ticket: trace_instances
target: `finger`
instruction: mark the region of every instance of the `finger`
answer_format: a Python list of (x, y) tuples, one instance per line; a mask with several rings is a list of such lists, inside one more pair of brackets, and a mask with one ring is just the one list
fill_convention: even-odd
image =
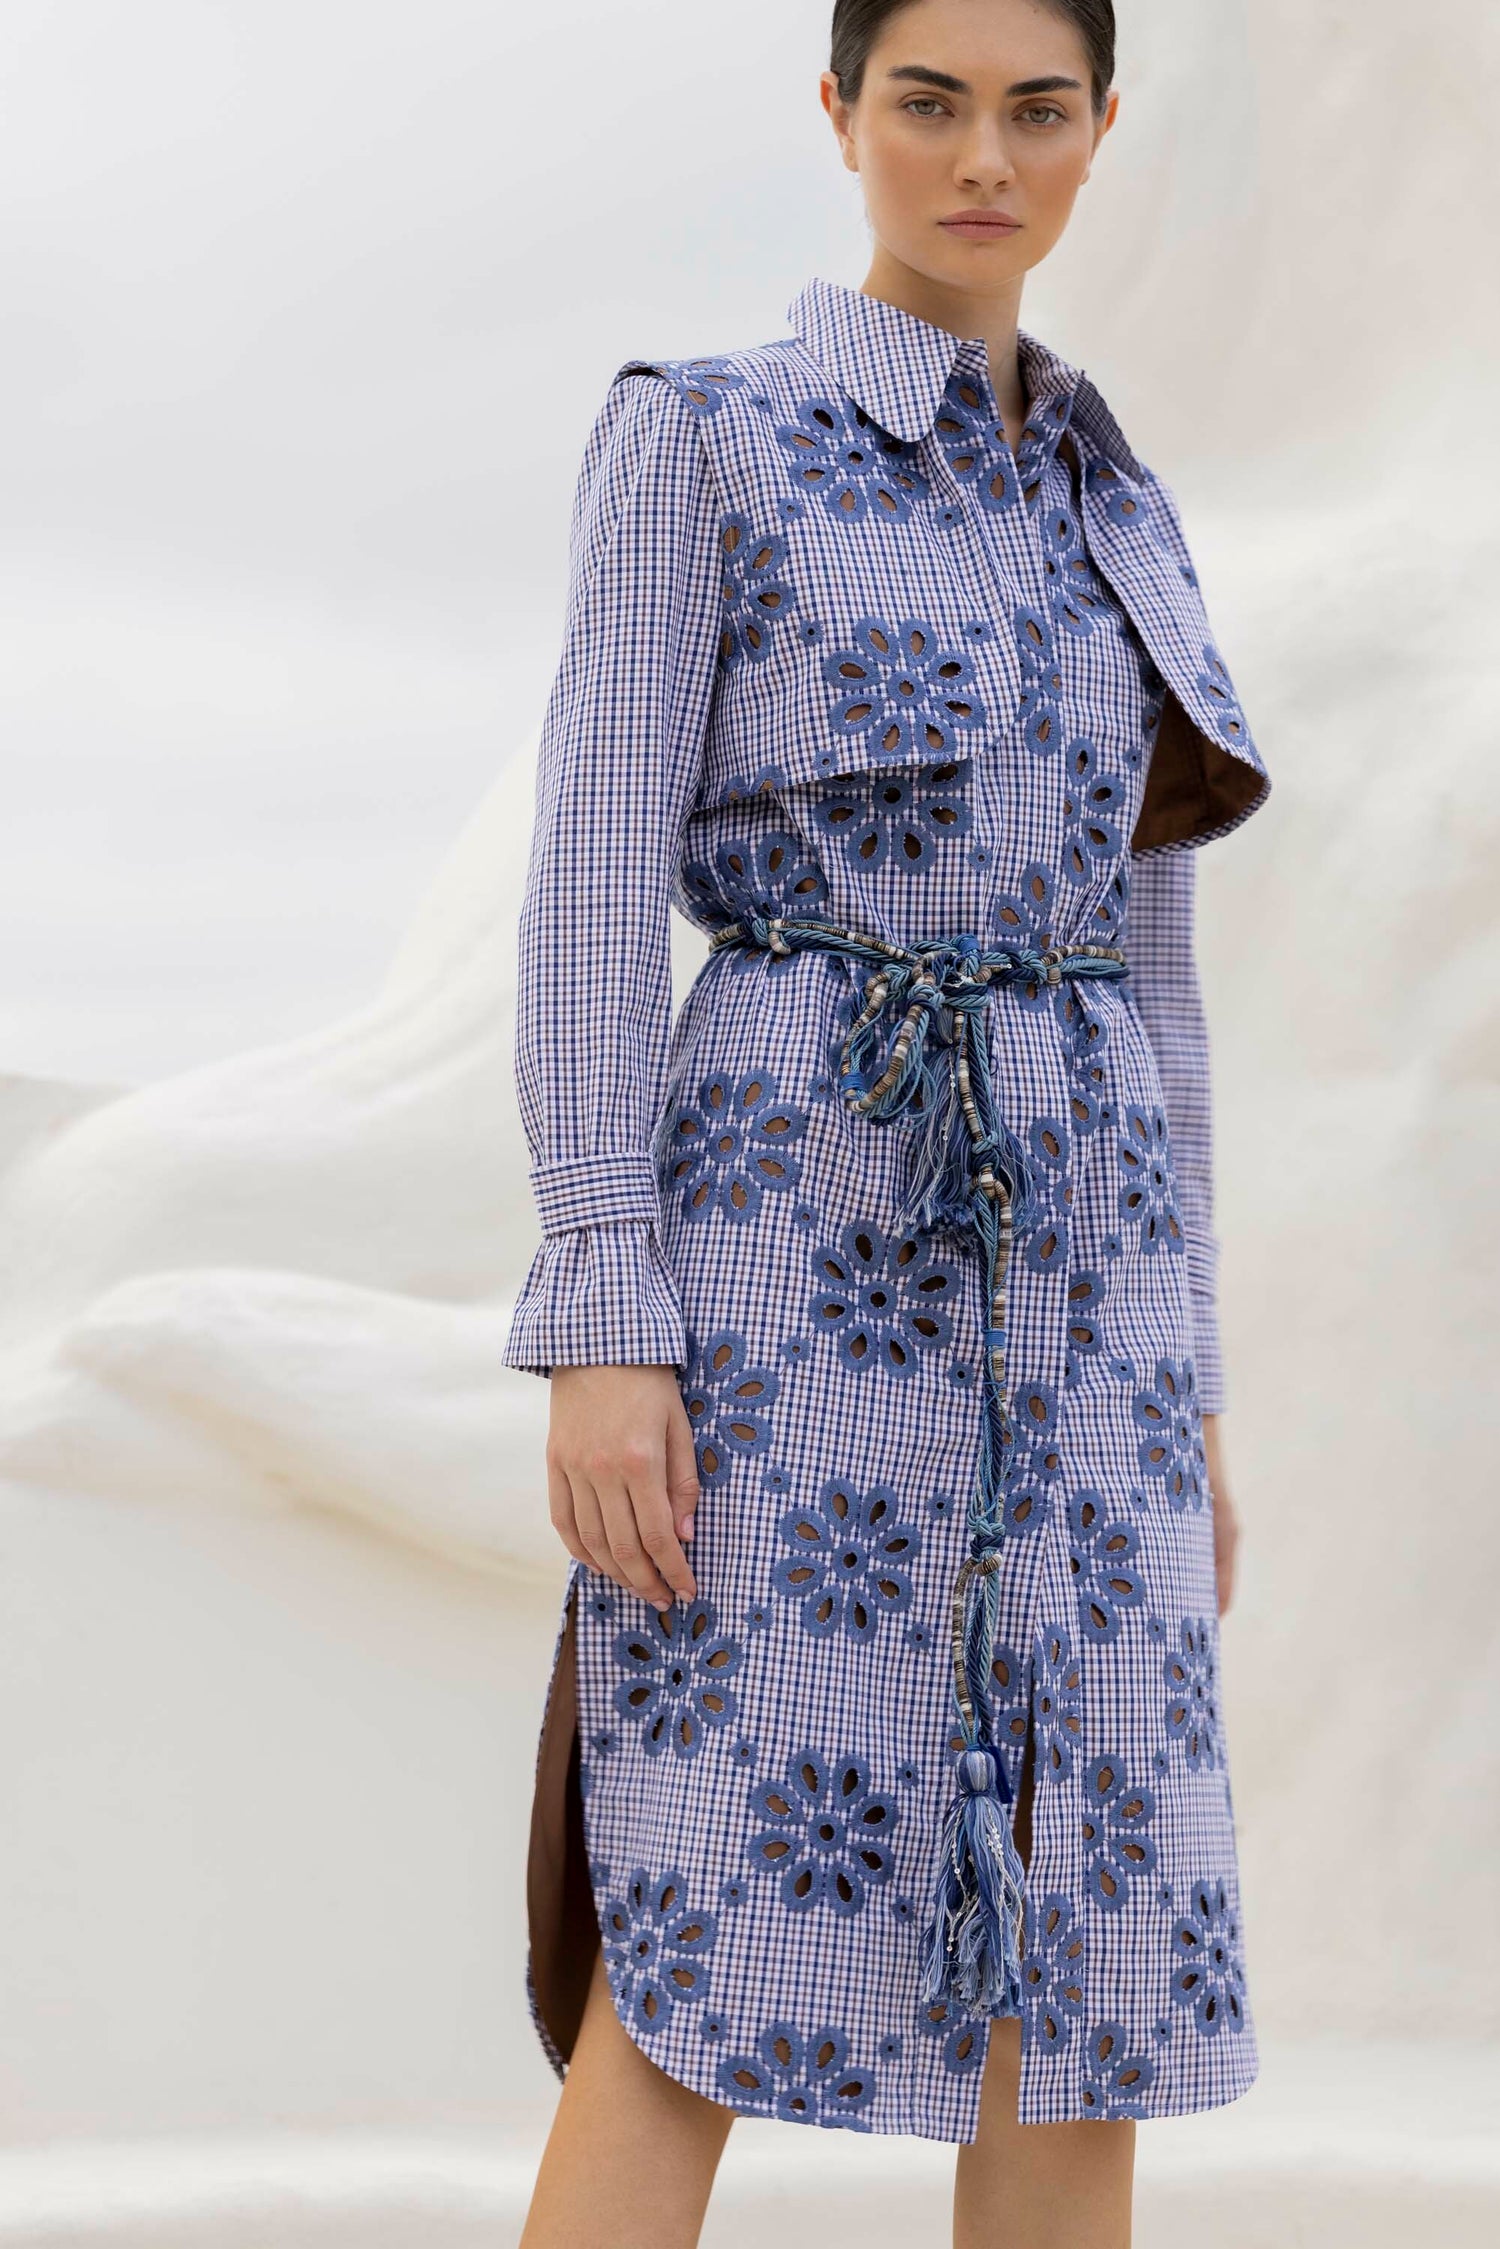
[(613, 1561), (627, 1584), (660, 1611), (672, 1606), (672, 1590), (662, 1577), (645, 1547), (626, 1483), (612, 1478), (599, 1490), (599, 1501)]
[(570, 1555), (579, 1562), (588, 1565), (593, 1561), (578, 1532), (571, 1488), (568, 1478), (559, 1465), (550, 1461), (547, 1465), (549, 1513), (553, 1526)]
[(665, 1493), (653, 1492), (648, 1496), (632, 1497), (634, 1516), (642, 1546), (659, 1573), (675, 1593), (688, 1600), (696, 1597), (695, 1578), (673, 1528), (671, 1512)]
[(570, 1478), (572, 1488), (574, 1511), (580, 1537), (592, 1566), (615, 1582), (619, 1582), (596, 1492), (588, 1480), (579, 1475)]
[(693, 1433), (679, 1394), (666, 1429), (666, 1481), (669, 1504), (678, 1539), (685, 1543), (694, 1535), (696, 1513), (701, 1495)]

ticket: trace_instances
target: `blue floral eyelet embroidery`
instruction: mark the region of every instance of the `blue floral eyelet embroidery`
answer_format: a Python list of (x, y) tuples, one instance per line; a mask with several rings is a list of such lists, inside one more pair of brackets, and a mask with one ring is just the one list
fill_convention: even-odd
[(1095, 881), (1103, 869), (1122, 855), (1125, 846), (1118, 820), (1125, 808), (1125, 785), (1103, 771), (1095, 744), (1083, 737), (1070, 744), (1065, 767), (1067, 777), (1064, 802), (1063, 872), (1078, 885)]
[(699, 1477), (706, 1489), (726, 1482), (736, 1462), (768, 1451), (771, 1433), (769, 1411), (780, 1391), (780, 1378), (767, 1369), (750, 1366), (745, 1338), (725, 1329), (707, 1338), (701, 1345), (689, 1337), (689, 1364), (682, 1390), (685, 1408), (694, 1434)]
[(760, 664), (771, 654), (773, 627), (788, 620), (795, 600), (785, 575), (788, 552), (787, 541), (779, 535), (756, 536), (749, 521), (741, 515), (728, 515), (721, 526), (722, 574), (722, 617), (720, 635), (720, 667), (728, 674), (744, 663)]
[(962, 2013), (944, 2001), (921, 2005), (917, 2015), (918, 2028), (924, 2036), (941, 2042), (941, 2063), (946, 2072), (954, 2076), (965, 2076), (981, 2066), (985, 2056), (987, 2036), (983, 2020)]
[(1050, 1623), (1038, 1629), (1035, 1652), (1036, 1689), (1035, 1708), (1038, 1759), (1044, 1778), (1058, 1782), (1072, 1777), (1075, 1754), (1083, 1738), (1082, 1668), (1068, 1633), (1060, 1624)]
[(1148, 520), (1141, 488), (1110, 460), (1102, 459), (1090, 464), (1085, 475), (1085, 489), (1113, 524), (1126, 528), (1146, 528)]
[(993, 515), (1010, 512), (1021, 504), (1021, 480), (1003, 428), (988, 410), (991, 402), (980, 387), (961, 372), (955, 372), (946, 388), (932, 431), (956, 481)]
[(1242, 748), (1250, 742), (1249, 729), (1224, 660), (1214, 644), (1207, 644), (1202, 651), (1205, 669), (1197, 681), (1199, 692), (1215, 715), (1218, 731), (1222, 739), (1233, 748)]
[(884, 432), (863, 409), (831, 397), (805, 399), (797, 408), (795, 422), (779, 426), (776, 435), (788, 453), (802, 493), (818, 498), (833, 521), (847, 527), (870, 520), (902, 523), (910, 518), (913, 501), (928, 497), (929, 483), (916, 467), (917, 448)]
[(778, 1098), (775, 1079), (769, 1072), (753, 1072), (733, 1083), (717, 1075), (703, 1079), (696, 1104), (670, 1112), (662, 1137), (667, 1184), (678, 1197), (686, 1219), (701, 1224), (716, 1212), (732, 1223), (749, 1224), (759, 1216), (766, 1192), (787, 1193), (800, 1182), (801, 1166), (795, 1147), (808, 1129), (805, 1111)]
[(795, 1752), (781, 1777), (756, 1784), (749, 1801), (760, 1826), (747, 1841), (747, 1857), (754, 1872), (775, 1877), (781, 1904), (794, 1915), (812, 1910), (822, 1902), (837, 1916), (851, 1919), (863, 1911), (871, 1891), (889, 1882), (896, 1866), (891, 1841), (900, 1820), (900, 1806), (893, 1794), (876, 1789), (865, 1760), (846, 1756), (832, 1763), (811, 1749)]
[(739, 2113), (770, 2115), (783, 2122), (869, 2131), (865, 2112), (877, 2094), (875, 2071), (854, 2065), (849, 2034), (830, 2026), (805, 2035), (790, 2021), (771, 2023), (757, 2040), (753, 2052), (729, 2055), (718, 2069), (717, 2082), (726, 2102)]
[(1069, 1502), (1069, 1564), (1078, 1605), (1080, 1626), (1086, 1640), (1099, 1645), (1109, 1645), (1119, 1637), (1124, 1610), (1139, 1606), (1145, 1596), (1145, 1583), (1139, 1567), (1141, 1534), (1131, 1522), (1109, 1519), (1100, 1493), (1079, 1489)]
[(1216, 1631), (1210, 1618), (1183, 1617), (1180, 1624), (1178, 1646), (1165, 1657), (1162, 1669), (1168, 1692), (1165, 1714), (1168, 1739), (1181, 1748), (1187, 1768), (1193, 1772), (1216, 1767), (1218, 1760), (1218, 1715), (1215, 1688), (1216, 1660)]
[(1232, 1910), (1227, 1883), (1222, 1877), (1194, 1884), (1190, 1910), (1176, 1921), (1170, 1935), (1174, 1962), (1171, 1984), (1172, 2001), (1189, 2011), (1197, 2031), (1206, 2038), (1216, 2037), (1226, 2028), (1237, 2033), (1245, 2028), (1244, 1975), (1237, 1918)]
[(1095, 1905), (1108, 1912), (1119, 1911), (1125, 1904), (1132, 1885), (1155, 1871), (1158, 1857), (1156, 1844), (1148, 1831), (1156, 1812), (1155, 1794), (1147, 1786), (1128, 1783), (1118, 1757), (1106, 1755), (1093, 1759), (1086, 1770), (1083, 1792), (1082, 1836), (1086, 1861), (1086, 1888)]
[(1052, 1504), (1051, 1486), (1060, 1471), (1061, 1459), (1055, 1442), (1058, 1417), (1058, 1397), (1048, 1384), (1018, 1383), (1013, 1403), (1015, 1441), (1009, 1452), (1003, 1482), (1005, 1528), (1013, 1539), (1033, 1535), (1050, 1520)]
[(1147, 2113), (1146, 2105), (1155, 2082), (1158, 2067), (1153, 2056), (1133, 2048), (1124, 2025), (1112, 2021), (1099, 2024), (1089, 2033), (1085, 2054), (1085, 2073), (1080, 2090), (1080, 2100), (1086, 2115), (1110, 2119), (1143, 2118)]
[(695, 415), (704, 416), (718, 413), (728, 391), (744, 387), (746, 379), (730, 362), (727, 355), (711, 355), (699, 358), (661, 360), (649, 363), (669, 381), (679, 396)]
[[(1020, 891), (998, 897), (994, 909), (994, 930), (1000, 941), (1044, 950), (1050, 944), (1053, 920), (1057, 902), (1057, 887), (1051, 872), (1039, 862), (1033, 862), (1022, 870)], [(1045, 986), (1036, 988), (1012, 987), (1023, 1003), (1034, 1010), (1049, 1004)]]
[(1103, 1348), (1103, 1312), (1107, 1291), (1106, 1284), (1100, 1274), (1078, 1267), (1068, 1282), (1067, 1333), (1070, 1350), (1082, 1360), (1097, 1356)]
[(1002, 1643), (993, 1648), (989, 1680), (989, 1711), (990, 1733), (1014, 1796), (1019, 1793), (1030, 1719), (1031, 1684), (1029, 1669), (1014, 1649)]
[(863, 1374), (878, 1366), (890, 1379), (905, 1380), (915, 1372), (921, 1353), (946, 1346), (952, 1338), (953, 1306), (961, 1299), (962, 1271), (957, 1259), (943, 1256), (934, 1239), (917, 1233), (887, 1237), (872, 1223), (853, 1221), (842, 1229), (836, 1244), (820, 1244), (811, 1257), (819, 1288), (806, 1307), (815, 1332), (833, 1337), (845, 1368)]
[(904, 620), (894, 627), (868, 617), (855, 626), (854, 644), (830, 654), (823, 666), (824, 679), (835, 692), (828, 716), (836, 735), (860, 740), (878, 761), (906, 764), (945, 761), (957, 755), (960, 735), (984, 726), (987, 714), (975, 695), (973, 665), (967, 654), (943, 646), (930, 626), (917, 618)]
[(814, 1506), (790, 1508), (781, 1518), (778, 1535), (787, 1550), (772, 1568), (774, 1589), (799, 1603), (802, 1626), (815, 1638), (841, 1632), (860, 1645), (873, 1639), (884, 1619), (907, 1613), (913, 1601), (911, 1569), (921, 1550), (921, 1532), (902, 1518), (898, 1497), (890, 1487), (877, 1484), (862, 1493), (845, 1479), (833, 1478), (823, 1483)]
[(615, 1998), (639, 2033), (649, 2038), (665, 2028), (677, 2008), (701, 2003), (709, 1989), (706, 1959), (718, 1939), (716, 1916), (690, 1906), (684, 1877), (674, 1869), (654, 1879), (640, 1867), (632, 1873), (622, 1895), (605, 1903), (601, 1918), (604, 1962)]
[(1013, 620), (1022, 685), (1018, 711), (1024, 741), (1035, 756), (1051, 756), (1059, 746), (1062, 730), (1060, 703), (1064, 682), (1057, 662), (1054, 635), (1047, 620), (1025, 604), (1016, 610)]
[(1053, 616), (1058, 629), (1081, 639), (1092, 634), (1101, 620), (1113, 614), (1113, 607), (1095, 571), (1084, 542), (1081, 526), (1069, 507), (1053, 507), (1044, 523), (1044, 568)]
[(1207, 1497), (1207, 1476), (1193, 1360), (1177, 1362), (1164, 1358), (1158, 1361), (1153, 1384), (1138, 1391), (1132, 1404), (1133, 1418), (1144, 1433), (1138, 1444), (1137, 1455), (1142, 1474), (1162, 1491), (1174, 1510), (1201, 1509)]
[(622, 1629), (613, 1643), (612, 1659), (623, 1676), (614, 1688), (613, 1706), (621, 1718), (640, 1729), (641, 1744), (648, 1758), (668, 1752), (685, 1761), (699, 1756), (709, 1735), (732, 1722), (738, 1713), (738, 1700), (729, 1682), (744, 1658), (741, 1644), (719, 1631), (717, 1610), (699, 1599), (684, 1607), (676, 1600), (666, 1612), (652, 1612), (642, 1627)]
[(849, 865), (866, 877), (889, 863), (910, 874), (929, 872), (943, 843), (970, 832), (974, 818), (966, 795), (971, 771), (967, 760), (927, 764), (915, 769), (863, 777), (853, 785), (826, 790), (813, 802), (813, 818), (830, 839), (838, 842)]
[[(695, 859), (683, 867), (679, 892), (693, 919), (713, 931), (757, 912), (771, 914), (814, 911), (826, 902), (828, 887), (823, 868), (809, 854), (805, 840), (790, 830), (777, 828), (761, 835), (753, 844), (741, 839), (726, 840), (717, 845), (711, 866)], [(778, 956), (750, 948), (733, 947), (727, 955), (731, 974), (747, 974), (760, 970), (773, 975), (785, 974), (793, 965), (793, 956)]]
[(1181, 1255), (1185, 1247), (1185, 1232), (1176, 1200), (1168, 1121), (1162, 1108), (1145, 1109), (1128, 1105), (1121, 1121), (1118, 1160), (1126, 1179), (1118, 1194), (1120, 1219), (1137, 1230), (1141, 1253), (1150, 1257), (1162, 1249)]
[(1054, 1892), (1040, 1898), (1027, 1917), (1029, 1943), (1021, 1961), (1020, 1986), (1023, 2038), (1057, 2054), (1068, 2048), (1085, 2011), (1085, 1981), (1088, 1957), (1085, 1930), (1066, 1895)]

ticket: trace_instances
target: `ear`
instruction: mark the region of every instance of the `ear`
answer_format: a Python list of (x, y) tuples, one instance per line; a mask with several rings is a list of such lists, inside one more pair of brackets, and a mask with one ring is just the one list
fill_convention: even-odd
[(820, 99), (829, 117), (839, 143), (843, 162), (848, 170), (857, 172), (859, 168), (854, 148), (851, 129), (853, 111), (841, 95), (836, 74), (830, 70), (822, 73), (819, 81)]

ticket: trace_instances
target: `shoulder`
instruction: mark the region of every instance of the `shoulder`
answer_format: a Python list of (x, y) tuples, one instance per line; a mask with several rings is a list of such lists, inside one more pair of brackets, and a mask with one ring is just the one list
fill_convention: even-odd
[(579, 504), (611, 516), (658, 493), (665, 504), (684, 502), (696, 488), (709, 482), (709, 464), (697, 425), (698, 415), (678, 383), (651, 379), (656, 373), (676, 363), (633, 360), (623, 363), (611, 377), (597, 409), (584, 446), (579, 475)]
[(741, 457), (754, 440), (748, 425), (779, 424), (798, 390), (792, 363), (802, 347), (791, 337), (734, 350), (672, 357), (633, 357), (622, 362), (611, 376), (584, 450), (583, 481), (596, 490), (619, 497), (649, 483), (674, 490), (680, 500), (692, 488), (711, 489), (727, 461)]
[(682, 357), (633, 358), (623, 362), (612, 380), (612, 389), (629, 388), (643, 377), (656, 375), (660, 382), (646, 387), (666, 391), (676, 400), (682, 414), (703, 425), (727, 411), (734, 413), (748, 409), (763, 413), (784, 390), (789, 379), (790, 361), (800, 350), (796, 337), (787, 337), (726, 351)]

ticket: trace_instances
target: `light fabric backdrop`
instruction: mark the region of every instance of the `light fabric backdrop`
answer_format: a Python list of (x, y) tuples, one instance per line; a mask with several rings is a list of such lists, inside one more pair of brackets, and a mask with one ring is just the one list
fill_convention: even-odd
[[(859, 281), (868, 242), (815, 97), (827, 9), (799, 0), (742, 9), (394, 0), (12, 0), (1, 25), (0, 276), (6, 295), (0, 684), (8, 804), (0, 830), (0, 1761), (7, 1776), (0, 1990), (0, 2242), (237, 2243), (276, 2210), (280, 2241), (406, 2242), (504, 2238), (551, 2093), (520, 1997), (520, 1874), (532, 1750), (559, 1573), (539, 1473), (546, 1388), (495, 1365), (533, 1229), (509, 1076), (514, 947), (537, 722), (557, 649), (571, 490), (587, 425), (619, 360), (764, 339), (807, 274)], [(1493, 109), (1500, 24), (1486, 0), (1123, 0), (1122, 114), (1064, 247), (1029, 287), (1023, 322), (1095, 375), (1139, 449), (1178, 489), (1216, 624), (1274, 778), (1268, 809), (1202, 860), (1201, 953), (1216, 1065), (1228, 1450), (1247, 1540), (1224, 1656), (1255, 2007), (1275, 2069), (1236, 2112), (1141, 2134), (1158, 2242), (1202, 2237), (1198, 2203), (1225, 2244), (1288, 2239), (1283, 2187), (1326, 2243), (1382, 2240), (1355, 2175), (1478, 2242), (1500, 2208), (1500, 1753), (1495, 1344), (1500, 663), (1497, 647)], [(887, 2222), (926, 2152), (880, 2151)]]

